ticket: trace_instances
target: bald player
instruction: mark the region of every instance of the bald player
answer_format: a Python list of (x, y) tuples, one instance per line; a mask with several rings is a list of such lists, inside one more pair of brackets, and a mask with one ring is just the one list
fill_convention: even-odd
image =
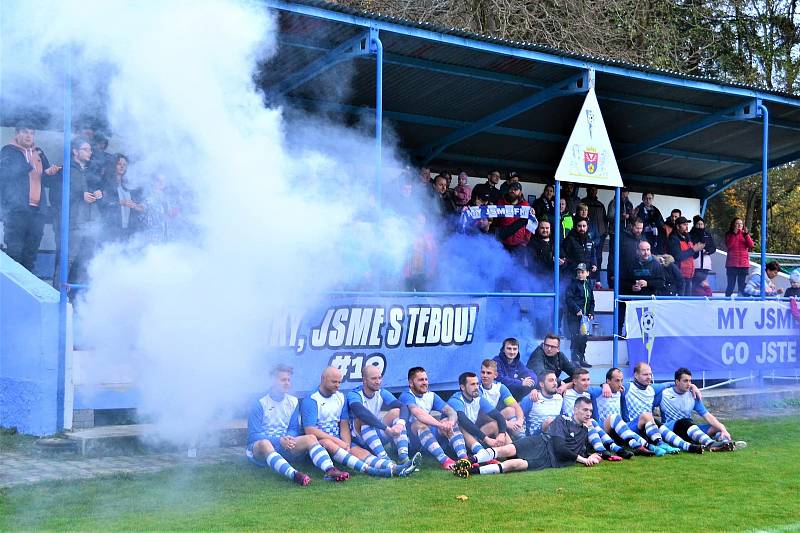
[(301, 409), (302, 421), (305, 433), (316, 437), (319, 442), (331, 455), (339, 463), (372, 476), (382, 477), (407, 476), (416, 469), (412, 463), (398, 465), (390, 460), (376, 457), (363, 448), (352, 443), (349, 425), (349, 413), (344, 395), (339, 390), (343, 375), (337, 368), (327, 367), (322, 374), (318, 390), (303, 400)]
[[(392, 393), (382, 387), (382, 374), (380, 369), (372, 364), (362, 367), (362, 384), (349, 392), (346, 397), (350, 416), (350, 428), (354, 443), (369, 450), (378, 458), (388, 458), (384, 443), (391, 439), (394, 443), (401, 463), (409, 462), (409, 441), (406, 429), (406, 421), (409, 416), (408, 407), (397, 399)], [(415, 457), (418, 463), (420, 457)]]

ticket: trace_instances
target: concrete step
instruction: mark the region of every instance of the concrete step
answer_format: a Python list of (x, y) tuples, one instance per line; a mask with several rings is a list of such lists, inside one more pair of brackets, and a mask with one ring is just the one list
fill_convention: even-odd
[(158, 438), (155, 426), (151, 424), (139, 424), (100, 426), (68, 432), (67, 438), (76, 442), (78, 454), (86, 456), (99, 456), (126, 455), (132, 453), (178, 451), (193, 448), (201, 448), (225, 446), (245, 446), (247, 439), (247, 421), (242, 418), (214, 425), (196, 441), (179, 444), (167, 442)]

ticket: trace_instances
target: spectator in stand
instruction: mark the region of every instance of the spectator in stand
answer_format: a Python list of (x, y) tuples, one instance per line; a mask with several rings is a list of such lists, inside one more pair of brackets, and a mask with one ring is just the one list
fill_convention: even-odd
[(644, 295), (648, 296), (657, 294), (664, 289), (665, 284), (663, 267), (651, 254), (651, 247), (648, 241), (644, 240), (639, 243), (638, 248), (637, 258), (631, 266), (621, 273), (620, 286), (621, 294), (636, 295)]
[(642, 193), (642, 202), (634, 210), (632, 214), (634, 218), (638, 218), (642, 220), (644, 224), (644, 234), (645, 238), (654, 249), (658, 241), (658, 237), (662, 230), (664, 221), (662, 216), (657, 207), (653, 205), (654, 194), (646, 191)]
[[(636, 219), (631, 225), (630, 230), (623, 230), (620, 245), (620, 272), (625, 269), (626, 265), (630, 265), (636, 260), (638, 247), (638, 243), (644, 239), (643, 232), (643, 223), (640, 219)], [(608, 274), (609, 286), (613, 288), (614, 272), (614, 255), (612, 249), (609, 254)]]
[(602, 255), (606, 237), (608, 233), (608, 221), (605, 206), (599, 200), (597, 196), (599, 190), (595, 185), (586, 187), (587, 195), (582, 201), (588, 208), (589, 233), (594, 243), (594, 250), (596, 255), (595, 262), (599, 271), (591, 278), (596, 279), (602, 266)]
[[(608, 205), (607, 212), (609, 240), (609, 252), (607, 268), (608, 287), (613, 288), (614, 272), (614, 257), (615, 237), (614, 233), (615, 229), (615, 199), (612, 199)], [(621, 208), (620, 217), (620, 229), (622, 234), (631, 228), (633, 221), (632, 217), (633, 205), (629, 198), (629, 193), (626, 187), (620, 190), (620, 204)]]
[[(567, 384), (572, 382), (572, 376), (575, 372), (576, 368), (563, 352), (560, 351), (560, 338), (554, 333), (550, 332), (545, 335), (541, 344), (535, 348), (530, 355), (526, 365), (537, 376), (542, 376), (547, 372), (552, 371), (556, 376), (559, 394), (564, 394), (567, 388)], [(561, 376), (562, 372), (568, 376), (562, 383)]]
[(560, 200), (560, 219), (561, 221), (560, 225), (561, 229), (559, 238), (563, 241), (569, 233), (574, 228), (574, 218), (571, 211), (567, 209), (568, 205), (567, 201), (563, 196)]
[[(620, 217), (620, 227), (623, 231), (630, 228), (634, 219), (632, 215), (634, 207), (629, 198), (629, 192), (627, 188), (622, 188), (620, 191), (620, 204), (621, 208)], [(609, 234), (613, 236), (615, 220), (615, 199), (612, 198), (608, 205), (607, 211), (608, 227)]]
[(417, 213), (418, 232), (413, 239), (407, 258), (403, 267), (403, 276), (406, 291), (425, 291), (429, 289), (429, 281), (434, 278), (437, 268), (438, 247), (432, 230), (428, 224), (424, 213)]
[(656, 253), (661, 254), (669, 254), (669, 239), (675, 229), (677, 219), (682, 216), (680, 209), (673, 209), (669, 217), (664, 222), (663, 230), (659, 236), (656, 248)]
[(790, 276), (790, 288), (785, 291), (784, 297), (790, 298), (791, 297), (796, 297), (800, 296), (800, 269), (795, 269)]
[(427, 186), (431, 186), (433, 179), (431, 171), (429, 167), (424, 166), (420, 168), (419, 178), (422, 185)]
[(593, 320), (594, 309), (595, 303), (592, 284), (588, 281), (588, 267), (585, 263), (581, 263), (576, 266), (575, 276), (571, 281), (565, 294), (565, 314), (567, 318), (567, 326), (571, 336), (571, 359), (574, 364), (586, 368), (592, 368), (585, 359), (585, 353), (590, 327), (584, 327), (584, 317)]
[(675, 222), (675, 229), (670, 236), (669, 241), (669, 253), (675, 260), (679, 267), (683, 277), (683, 289), (680, 295), (691, 295), (691, 288), (695, 270), (694, 259), (705, 246), (703, 242), (694, 243), (690, 240), (689, 233), (689, 221), (685, 217), (681, 216)]
[(449, 223), (455, 213), (459, 211), (456, 206), (454, 199), (451, 195), (447, 186), (447, 180), (446, 176), (440, 174), (435, 177), (433, 186), (435, 191), (435, 196), (439, 213)]
[[(533, 277), (533, 290), (538, 291), (552, 290), (553, 282), (554, 256), (554, 245), (551, 236), (551, 223), (547, 220), (541, 220), (534, 235), (528, 243), (528, 249), (530, 253), (529, 264)], [(538, 337), (547, 332), (549, 327), (552, 313), (552, 305), (549, 298), (537, 302), (537, 306), (534, 321), (535, 332)], [(559, 259), (559, 265), (564, 264), (564, 259)]]
[(43, 234), (45, 220), (40, 206), (44, 200), (42, 178), (55, 175), (61, 167), (50, 164), (44, 152), (35, 145), (35, 130), (32, 124), (20, 121), (15, 128), (15, 135), (11, 142), (0, 150), (0, 220), (4, 220), (4, 238), (7, 246), (6, 253), (28, 271), (32, 272)]
[(536, 377), (532, 371), (521, 363), (519, 355), (519, 343), (517, 339), (513, 338), (506, 338), (499, 353), (493, 360), (497, 362), (498, 381), (507, 387), (511, 392), (515, 399), (520, 400), (534, 389)]
[[(485, 218), (469, 221), (463, 231), (468, 234), (488, 234), (495, 230), (492, 224), (493, 219)], [(474, 197), (473, 200), (472, 205), (480, 207), (488, 204), (490, 200), (490, 195), (486, 193)]]
[(92, 158), (90, 165), (92, 171), (102, 183), (106, 183), (109, 179), (113, 177), (115, 172), (116, 156), (106, 151), (108, 146), (108, 140), (104, 135), (97, 133), (94, 137), (92, 149)]
[[(88, 140), (78, 137), (71, 142), (70, 180), (69, 203), (70, 207), (69, 224), (69, 248), (67, 256), (68, 271), (67, 278), (69, 283), (84, 283), (86, 279), (86, 267), (94, 252), (99, 234), (101, 219), (97, 202), (103, 198), (102, 185), (97, 176), (92, 171), (90, 165), (92, 149)], [(60, 212), (62, 193), (62, 169), (49, 180), (51, 204)], [(60, 261), (58, 257), (63, 251), (59, 249), (57, 253), (54, 285), (58, 286), (60, 274)], [(57, 213), (54, 227), (57, 236), (60, 232), (60, 217)]]
[(502, 196), (497, 186), (500, 180), (501, 175), (499, 171), (493, 170), (488, 175), (486, 183), (476, 185), (472, 191), (472, 197), (471, 199), (473, 202), (476, 196), (488, 194), (489, 196), (489, 203), (495, 205), (500, 201)]
[[(168, 182), (168, 178), (163, 173), (158, 173), (153, 176), (153, 180), (144, 203), (147, 207), (146, 212), (146, 226), (149, 240), (153, 242), (167, 242), (180, 237), (185, 231), (186, 224), (183, 218), (183, 196), (174, 185)], [(431, 191), (430, 184), (424, 190)], [(411, 196), (414, 197), (413, 190)]]
[(540, 197), (535, 201), (533, 206), (538, 220), (540, 221), (544, 220), (553, 221), (555, 220), (555, 205), (554, 201), (555, 191), (554, 185), (550, 184), (546, 184)]
[(506, 181), (500, 186), (500, 193), (502, 197), (507, 194), (510, 186), (515, 183), (520, 183), (520, 177), (518, 173), (513, 171), (508, 174)]
[[(777, 288), (773, 280), (780, 272), (781, 268), (780, 264), (776, 261), (771, 261), (766, 264), (765, 269), (767, 277), (765, 284), (765, 292), (766, 296), (777, 296), (783, 293), (783, 288)], [(761, 280), (760, 267), (753, 268), (749, 279), (745, 286), (744, 293), (747, 296), (761, 296)]]
[[(575, 220), (582, 218), (588, 220), (589, 209), (587, 205), (581, 202), (577, 206), (574, 215)], [(590, 234), (591, 236), (591, 229)]]
[(712, 265), (708, 256), (716, 252), (716, 246), (712, 235), (706, 231), (704, 219), (699, 215), (693, 216), (693, 226), (690, 232), (690, 240), (694, 243), (704, 243), (704, 248), (699, 252), (699, 256), (695, 260), (695, 265), (696, 269), (710, 269)]
[(561, 199), (566, 200), (566, 207), (569, 213), (575, 213), (577, 209), (577, 206), (580, 201), (577, 189), (574, 183), (568, 182), (561, 182)]
[(111, 241), (125, 241), (141, 229), (144, 223), (144, 215), (145, 207), (142, 201), (142, 190), (134, 188), (129, 188), (128, 181), (126, 176), (129, 162), (127, 156), (117, 153), (114, 168), (114, 175), (106, 181), (103, 187), (104, 192), (102, 200), (98, 203), (103, 218), (105, 229), (105, 239)]
[(726, 248), (727, 248), (726, 269), (727, 284), (726, 289), (726, 296), (730, 297), (733, 293), (734, 289), (738, 287), (738, 294), (744, 295), (745, 283), (750, 264), (749, 257), (749, 253), (754, 247), (754, 243), (748, 231), (744, 226), (743, 220), (737, 217), (732, 220), (725, 236)]
[(586, 264), (590, 272), (597, 272), (597, 267), (594, 262), (595, 256), (593, 248), (593, 244), (588, 235), (588, 221), (584, 218), (577, 218), (573, 229), (564, 240), (562, 247), (560, 249), (561, 257), (565, 259), (562, 270), (566, 276), (575, 271), (575, 268), (581, 263)]
[(658, 295), (669, 296), (679, 296), (683, 294), (684, 290), (684, 281), (682, 272), (671, 255), (667, 254), (663, 254), (654, 256), (664, 269), (664, 288), (658, 292)]
[(468, 186), (468, 173), (461, 171), (458, 176), (458, 185), (454, 188), (455, 205), (460, 208), (469, 205), (472, 195), (472, 188)]
[[(498, 218), (495, 222), (498, 237), (509, 252), (516, 256), (524, 252), (532, 234), (527, 228), (528, 218)], [(498, 206), (510, 205), (529, 206), (528, 202), (524, 198), (521, 185), (518, 183), (512, 183), (509, 187), (508, 191), (503, 197)]]
[[(554, 245), (551, 236), (551, 223), (547, 220), (540, 221), (535, 234), (529, 241), (528, 246), (531, 256), (530, 266), (533, 274), (538, 278), (544, 280), (545, 284), (552, 284), (553, 271), (554, 267)], [(558, 264), (563, 264), (564, 259), (560, 259)]]

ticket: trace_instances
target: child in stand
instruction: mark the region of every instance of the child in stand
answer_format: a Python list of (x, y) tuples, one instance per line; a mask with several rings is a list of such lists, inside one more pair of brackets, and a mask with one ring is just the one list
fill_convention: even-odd
[(576, 267), (576, 278), (572, 280), (565, 294), (565, 304), (568, 330), (571, 335), (571, 360), (585, 369), (592, 367), (585, 361), (585, 352), (590, 330), (589, 323), (593, 318), (595, 303), (593, 292), (593, 284), (588, 281), (589, 273), (587, 265), (580, 262)]
[(791, 288), (787, 289), (784, 295), (786, 297), (796, 297), (800, 296), (800, 269), (795, 269), (790, 275), (790, 280)]
[(692, 283), (692, 296), (698, 296), (711, 297), (713, 296), (713, 292), (707, 279), (708, 273), (705, 269), (697, 269)]

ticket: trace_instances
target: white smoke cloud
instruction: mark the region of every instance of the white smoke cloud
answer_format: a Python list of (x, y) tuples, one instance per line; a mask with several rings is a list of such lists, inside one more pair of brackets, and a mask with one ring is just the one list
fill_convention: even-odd
[[(194, 207), (182, 214), (191, 220), (192, 238), (156, 245), (107, 246), (97, 255), (90, 268), (90, 289), (79, 309), (79, 329), (85, 342), (96, 349), (105, 365), (133, 366), (142, 395), (140, 411), (155, 422), (162, 438), (183, 442), (199, 434), (212, 422), (233, 413), (247, 394), (268, 384), (262, 371), (268, 320), (300, 305), (312, 305), (325, 290), (358, 281), (370, 272), (370, 262), (391, 272), (399, 269), (407, 243), (403, 222), (386, 215), (371, 221), (355, 222), (374, 205), (371, 188), (375, 143), (360, 132), (317, 123), (295, 124), (292, 139), (304, 144), (287, 146), (283, 110), (266, 108), (252, 80), (255, 68), (275, 51), (276, 20), (260, 5), (233, 1), (113, 2), (45, 2), (13, 1), (3, 3), (3, 49), (24, 51), (23, 60), (5, 71), (4, 94), (25, 94), (13, 81), (39, 78), (52, 92), (53, 115), (59, 116), (58, 73), (50, 68), (70, 46), (80, 94), (107, 93), (107, 119), (115, 137), (132, 157), (131, 176), (147, 176), (159, 171)], [(383, 155), (387, 167), (401, 168), (390, 152)], [(95, 102), (81, 101), (76, 107), (90, 110)]]

